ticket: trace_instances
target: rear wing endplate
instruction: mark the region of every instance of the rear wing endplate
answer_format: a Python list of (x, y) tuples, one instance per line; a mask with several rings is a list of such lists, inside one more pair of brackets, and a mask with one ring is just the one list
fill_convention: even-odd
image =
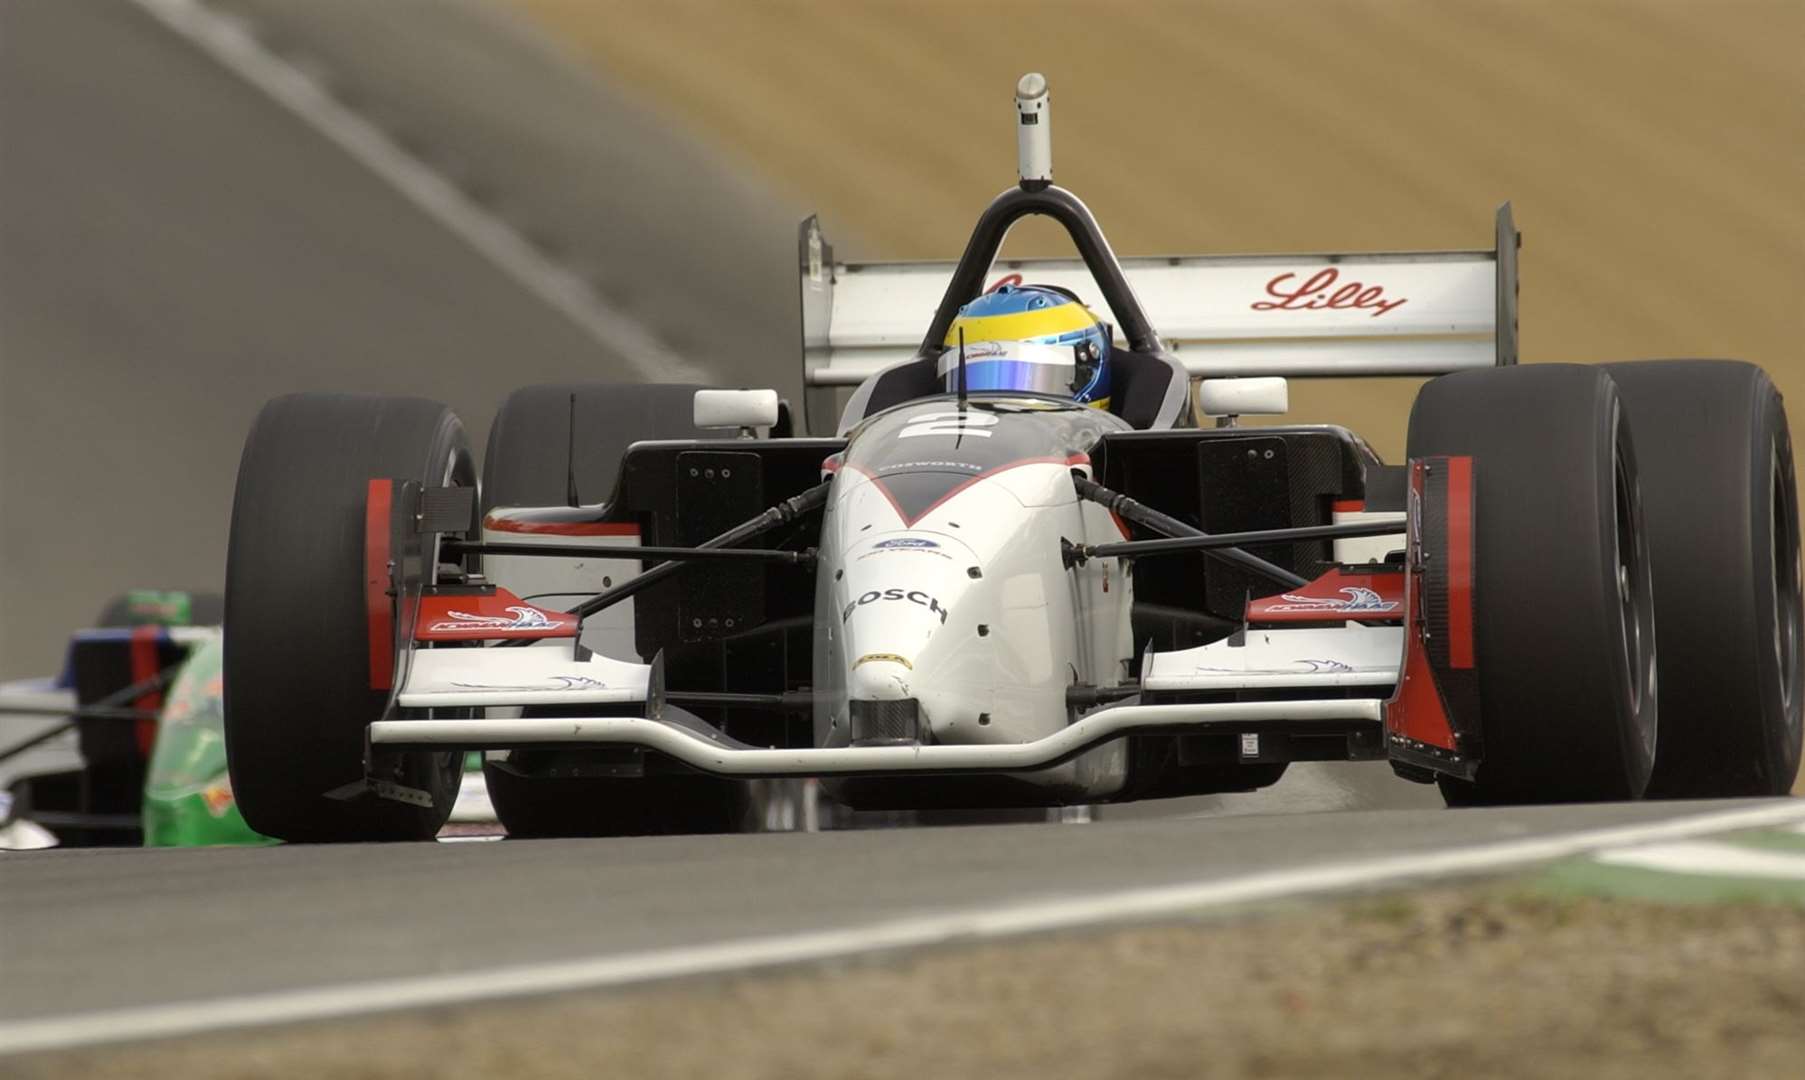
[[(1520, 240), (1507, 202), (1496, 213), (1494, 247), (1490, 250), (1349, 254), (1233, 255), (1128, 258), (1120, 261), (1128, 281), (1162, 340), (1193, 377), (1276, 376), (1299, 377), (1426, 376), (1517, 362), (1517, 252)], [(954, 262), (837, 263), (813, 215), (799, 227), (804, 370), (811, 419), (832, 416), (832, 388), (855, 386), (885, 366), (914, 357), (954, 271)], [(1117, 325), (1083, 261), (1072, 259), (998, 260), (986, 288), (1012, 282), (1044, 283), (1073, 289), (1103, 318)]]

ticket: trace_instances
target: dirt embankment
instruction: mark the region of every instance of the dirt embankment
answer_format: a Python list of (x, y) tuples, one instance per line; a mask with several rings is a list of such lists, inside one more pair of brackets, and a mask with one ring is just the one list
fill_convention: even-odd
[(1335, 907), (1306, 906), (1272, 917), (1081, 935), (626, 992), (590, 994), (46, 1057), (8, 1063), (20, 1080), (80, 1075), (103, 1080), (179, 1075), (192, 1080), (309, 1074), (343, 1078), (672, 1076), (737, 1080), (1106, 1077), (1593, 1077), (1599, 1080), (1793, 1075), (1805, 1047), (1805, 914), (1796, 907), (1746, 905), (1677, 907), (1501, 892), (1493, 889), (1370, 898)]

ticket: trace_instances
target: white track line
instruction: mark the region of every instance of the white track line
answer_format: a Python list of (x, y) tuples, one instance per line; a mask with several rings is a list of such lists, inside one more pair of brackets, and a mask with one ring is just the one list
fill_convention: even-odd
[(1629, 845), (1664, 842), (1720, 832), (1805, 822), (1805, 802), (1790, 800), (1747, 808), (1694, 815), (1660, 822), (1245, 876), (1231, 879), (1122, 890), (1060, 899), (1000, 904), (830, 930), (466, 972), (369, 981), (307, 989), (61, 1015), (0, 1024), (0, 1054), (46, 1051), (107, 1042), (179, 1036), (220, 1030), (624, 985), (689, 976), (788, 965), (898, 949), (971, 942), (1100, 924), (1165, 918), (1220, 905), (1329, 893), (1396, 883), (1491, 873), (1543, 861)]
[(1602, 864), (1655, 870), (1675, 874), (1805, 881), (1805, 854), (1758, 850), (1729, 844), (1693, 841), (1658, 844), (1602, 853), (1595, 860)]
[(710, 381), (704, 368), (675, 354), (648, 328), (604, 299), (580, 275), (543, 257), (519, 232), (463, 195), (456, 186), (396, 145), (382, 130), (338, 102), (305, 72), (264, 48), (240, 21), (211, 10), (195, 0), (131, 0), (142, 10), (271, 98), (303, 122), (378, 175), (412, 203), (469, 244), (530, 293), (570, 319), (611, 352), (618, 353), (640, 378), (657, 381)]

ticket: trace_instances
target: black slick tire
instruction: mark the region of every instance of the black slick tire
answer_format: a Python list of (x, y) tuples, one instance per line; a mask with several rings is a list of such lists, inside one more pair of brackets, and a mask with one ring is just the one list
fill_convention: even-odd
[[(595, 503), (612, 498), (623, 454), (634, 441), (693, 438), (732, 433), (697, 429), (693, 423), (693, 397), (698, 385), (580, 383), (529, 386), (513, 392), (501, 405), (492, 426), (483, 464), (483, 507), (563, 505), (573, 482), (580, 502)], [(742, 831), (749, 822), (750, 784), (698, 775), (659, 775), (640, 777), (525, 775), (486, 760), (483, 773), (493, 808), (511, 838), (522, 838)]]
[[(610, 500), (624, 452), (633, 442), (652, 439), (678, 439), (733, 435), (732, 431), (697, 429), (693, 423), (693, 393), (706, 387), (682, 384), (643, 384), (578, 383), (533, 385), (513, 391), (503, 402), (492, 423), (483, 461), (484, 510), (498, 506), (545, 506), (566, 504), (570, 477), (574, 476), (579, 501), (589, 504)], [(574, 412), (577, 436), (572, 439), (571, 423)]]
[(431, 484), (475, 484), (474, 466), (460, 422), (445, 405), (418, 399), (359, 395), (297, 394), (270, 401), (254, 422), (241, 460), (231, 521), (225, 602), (224, 719), (230, 774), (236, 799), (248, 824), (259, 833), (289, 841), (314, 842), (430, 839), (445, 822), (457, 793), (461, 754), (453, 752), (388, 753), (376, 757), (378, 775), (431, 794), (431, 805), (424, 806), (366, 795), (343, 801), (325, 793), (362, 780), (365, 730), (386, 705), (388, 691), (371, 689), (369, 628), (364, 583), (365, 507), (370, 478), (419, 479)]
[(1411, 412), (1408, 456), (1469, 455), (1475, 459), (1475, 651), (1483, 756), (1474, 782), (1443, 778), (1443, 795), (1452, 805), (1637, 799), (1644, 793), (1654, 761), (1657, 717), (1653, 588), (1639, 496), (1636, 447), (1615, 384), (1601, 368), (1581, 365), (1529, 365), (1461, 372), (1425, 384)]
[(1751, 364), (1707, 359), (1607, 364), (1639, 432), (1659, 433), (1639, 446), (1644, 506), (1654, 568), (1661, 705), (1658, 750), (1648, 794), (1659, 797), (1778, 796), (1789, 792), (1799, 771), (1801, 751), (1802, 662), (1800, 540), (1792, 446), (1781, 396), (1765, 372)]

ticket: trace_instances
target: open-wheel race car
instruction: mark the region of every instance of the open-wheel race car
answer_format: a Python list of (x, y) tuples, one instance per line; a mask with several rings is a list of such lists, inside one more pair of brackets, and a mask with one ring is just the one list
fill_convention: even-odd
[[(1291, 761), (1380, 760), (1458, 804), (1784, 793), (1800, 763), (1801, 573), (1792, 451), (1779, 392), (1755, 365), (1707, 360), (1517, 365), (1515, 230), (1503, 207), (1490, 251), (1117, 259), (1085, 205), (1050, 181), (1046, 83), (1029, 75), (1016, 90), (1021, 180), (986, 208), (957, 264), (837, 263), (813, 218), (799, 237), (807, 436), (773, 392), (612, 383), (528, 387), (507, 398), (493, 424), (480, 474), (456, 415), (425, 399), (303, 394), (271, 401), (249, 432), (233, 509), (225, 619), (225, 719), (233, 789), (251, 827), (289, 841), (430, 838), (449, 813), (464, 750), (484, 750), (491, 801), (511, 834), (546, 835), (737, 829), (746, 822), (751, 780), (814, 778), (837, 803), (860, 809), (1071, 805), (1255, 789), (1278, 782)], [(1239, 426), (1237, 416), (1285, 411), (1285, 377), (1424, 376), (1398, 466), (1342, 426)], [(1005, 233), (1026, 214), (1049, 217), (1070, 233), (1078, 259), (998, 262)]]

